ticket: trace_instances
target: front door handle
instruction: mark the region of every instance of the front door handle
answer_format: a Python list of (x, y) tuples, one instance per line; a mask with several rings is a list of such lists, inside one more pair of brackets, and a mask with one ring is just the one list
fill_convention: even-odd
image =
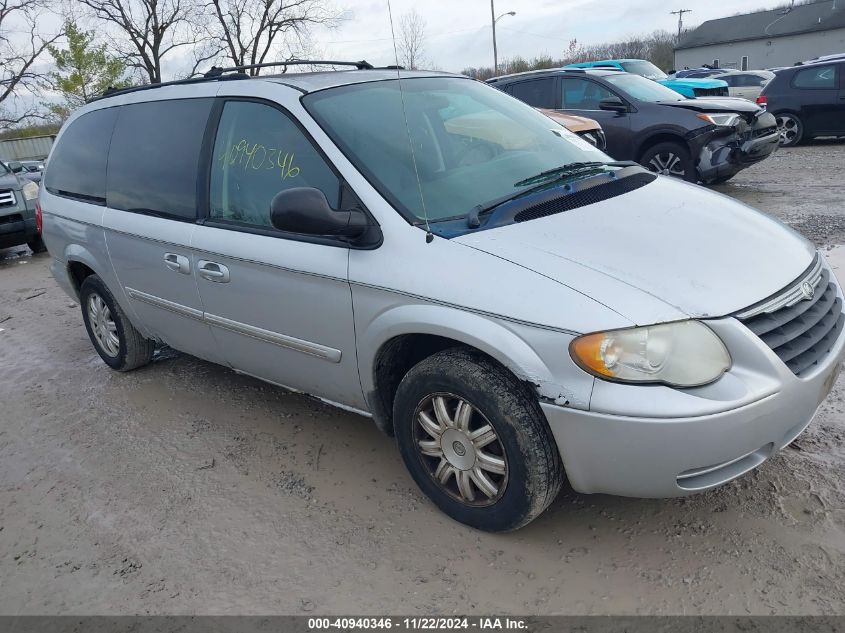
[(218, 283), (228, 283), (230, 279), (228, 268), (221, 264), (205, 260), (199, 260), (198, 265), (199, 274), (205, 279)]
[(188, 257), (174, 253), (165, 253), (164, 258), (165, 265), (172, 270), (184, 274), (190, 274), (190, 263)]

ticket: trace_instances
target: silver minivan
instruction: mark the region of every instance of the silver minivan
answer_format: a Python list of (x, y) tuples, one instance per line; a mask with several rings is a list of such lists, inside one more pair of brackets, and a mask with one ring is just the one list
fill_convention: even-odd
[(612, 159), (523, 103), (480, 82), (452, 74), (380, 69), (361, 63), (351, 70), (254, 77), (216, 70), (203, 79), (115, 92), (80, 108), (64, 125), (48, 162), (38, 204), (55, 279), (79, 304), (95, 350), (110, 367), (126, 372), (150, 361), (155, 345), (162, 344), (371, 417), (381, 430), (394, 435), (406, 466), (421, 489), (451, 518), (481, 529), (501, 532), (525, 525), (551, 504), (565, 479), (577, 492), (665, 498), (711, 489), (757, 467), (801, 433), (833, 385), (843, 356), (843, 294), (822, 255), (806, 240), (777, 221), (725, 196)]

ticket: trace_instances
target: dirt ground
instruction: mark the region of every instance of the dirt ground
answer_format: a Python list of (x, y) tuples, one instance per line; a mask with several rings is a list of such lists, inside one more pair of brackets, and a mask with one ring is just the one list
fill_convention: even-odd
[[(563, 493), (540, 519), (514, 534), (488, 535), (451, 522), (422, 496), (403, 467), (392, 440), (380, 434), (368, 420), (186, 356), (166, 351), (151, 365), (128, 375), (113, 372), (96, 356), (83, 327), (79, 308), (57, 288), (48, 271), (49, 255), (30, 256), (25, 248), (0, 251), (0, 614), (316, 613), (359, 614), (845, 614), (845, 379), (841, 379), (807, 433), (757, 471), (715, 491), (682, 500), (642, 500)], [(845, 207), (842, 182), (845, 144), (818, 144), (785, 150), (718, 189), (784, 219), (824, 248), (845, 243)], [(845, 250), (832, 249), (832, 260), (845, 276)]]

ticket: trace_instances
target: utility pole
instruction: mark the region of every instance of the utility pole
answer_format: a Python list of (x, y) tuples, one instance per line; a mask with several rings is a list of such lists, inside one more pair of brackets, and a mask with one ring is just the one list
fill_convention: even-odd
[(686, 9), (680, 9), (675, 11), (671, 11), (670, 14), (674, 15), (678, 15), (678, 39), (680, 39), (682, 31), (683, 25), (683, 14), (692, 12), (692, 10)]
[(497, 54), (496, 31), (496, 22), (495, 15), (494, 0), (491, 0), (491, 10), (492, 30), (493, 46), (494, 58), (493, 75), (495, 76), (497, 73)]
[(517, 12), (511, 11), (502, 14), (497, 17), (495, 14), (494, 0), (491, 0), (491, 12), (492, 30), (493, 44), (494, 60), (493, 73), (496, 77), (498, 70), (498, 66), (496, 32), (496, 23), (502, 18), (508, 16), (515, 16)]

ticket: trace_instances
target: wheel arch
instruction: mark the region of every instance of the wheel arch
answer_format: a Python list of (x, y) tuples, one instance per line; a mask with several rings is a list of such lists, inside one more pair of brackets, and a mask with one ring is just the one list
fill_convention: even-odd
[(639, 142), (635, 153), (637, 162), (641, 162), (644, 155), (652, 148), (661, 143), (668, 142), (676, 143), (690, 151), (690, 147), (688, 142), (684, 136), (679, 133), (667, 130), (661, 130), (650, 134)]
[(531, 390), (534, 398), (556, 399), (561, 397), (563, 390), (554, 385), (550, 369), (525, 341), (503, 325), (484, 316), (444, 306), (400, 306), (380, 315), (370, 324), (359, 343), (359, 361), (362, 387), (375, 422), (385, 433), (392, 434), (392, 408), (396, 390), (402, 379), (413, 366), (428, 357), (447, 348), (461, 346), (472, 349), (501, 365)]
[(79, 301), (81, 286), (85, 278), (93, 274), (98, 276), (110, 291), (134, 327), (145, 336), (150, 337), (149, 333), (133, 309), (130, 302), (112, 269), (110, 262), (105, 263), (99, 260), (85, 247), (79, 244), (72, 243), (65, 248), (64, 255), (65, 266), (71, 288)]
[(71, 244), (66, 247), (64, 255), (68, 276), (72, 287), (78, 299), (81, 286), (85, 278), (93, 274), (95, 274), (106, 282), (107, 275), (103, 275), (102, 266), (90, 252), (83, 246), (76, 244)]

